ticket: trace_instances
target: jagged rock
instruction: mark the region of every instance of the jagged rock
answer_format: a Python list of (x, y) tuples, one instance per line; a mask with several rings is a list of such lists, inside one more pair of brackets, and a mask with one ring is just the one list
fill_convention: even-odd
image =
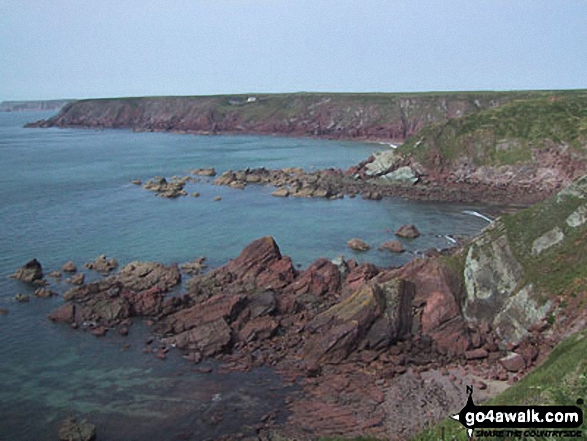
[(204, 262), (205, 262), (206, 258), (204, 257), (199, 257), (191, 262), (185, 263), (180, 265), (180, 269), (189, 275), (197, 275), (201, 273), (207, 266)]
[(271, 193), (273, 195), (271, 196), (282, 197), (286, 197), (290, 195), (290, 193), (289, 189), (285, 188), (279, 188), (277, 189)]
[(57, 279), (60, 279), (62, 277), (62, 273), (59, 271), (52, 271), (48, 273), (47, 276), (50, 277)]
[(383, 180), (387, 183), (396, 184), (414, 184), (418, 182), (418, 178), (410, 167), (405, 166), (397, 169), (391, 172), (381, 175), (379, 179)]
[(465, 352), (465, 356), (467, 360), (474, 360), (487, 358), (489, 354), (487, 350), (483, 348), (480, 348), (471, 350)]
[(48, 289), (44, 288), (40, 288), (36, 290), (35, 290), (34, 294), (36, 297), (43, 298), (48, 298), (59, 295), (57, 293)]
[(367, 176), (378, 176), (382, 175), (386, 173), (396, 164), (399, 159), (399, 155), (397, 154), (395, 150), (385, 150), (387, 151), (378, 152), (374, 153), (373, 160), (365, 165), (365, 172)]
[(403, 225), (397, 230), (395, 234), (400, 237), (405, 238), (412, 238), (410, 239), (416, 238), (420, 236), (420, 232), (418, 230), (415, 225)]
[(59, 425), (59, 430), (58, 434), (61, 441), (93, 441), (96, 437), (96, 426), (84, 420), (77, 422), (75, 418), (68, 418)]
[(258, 317), (247, 322), (243, 328), (239, 332), (239, 339), (243, 341), (248, 342), (255, 340), (263, 340), (271, 338), (273, 336), (279, 325), (277, 320), (268, 316)]
[(99, 255), (93, 262), (89, 262), (83, 265), (85, 268), (99, 272), (104, 273), (108, 273), (118, 267), (118, 263), (114, 258), (109, 259), (104, 255)]
[(353, 238), (347, 242), (348, 247), (356, 251), (362, 251), (360, 252), (366, 251), (370, 249), (370, 245), (358, 238)]
[(74, 262), (70, 261), (67, 261), (62, 267), (62, 271), (66, 273), (72, 273), (77, 271), (77, 268)]
[(138, 292), (145, 291), (154, 287), (158, 287), (162, 292), (167, 291), (181, 282), (181, 275), (177, 265), (166, 266), (156, 262), (140, 262), (136, 261), (130, 263), (121, 269), (117, 277), (120, 282), (127, 288), (133, 291)]
[(366, 336), (363, 346), (367, 348), (387, 345), (408, 333), (411, 326), (411, 298), (413, 294), (413, 287), (400, 280), (394, 280), (382, 285), (376, 284), (365, 284), (353, 294), (317, 316), (307, 325), (307, 329), (313, 334), (305, 346), (303, 352), (305, 360), (319, 360), (332, 363), (338, 363), (347, 357), (359, 344), (361, 340)]
[(175, 345), (181, 349), (185, 349), (189, 347), (196, 347), (201, 354), (207, 357), (223, 352), (230, 346), (232, 339), (232, 333), (231, 329), (223, 318), (219, 318), (215, 320), (202, 323), (191, 329), (175, 336), (166, 338), (162, 340), (165, 344)]
[(84, 273), (80, 273), (66, 279), (66, 282), (71, 284), (78, 285), (83, 285), (83, 284), (85, 280), (85, 275)]
[(194, 192), (190, 194), (192, 195), (190, 196), (195, 197), (200, 197), (200, 193), (198, 192)]
[(43, 273), (41, 264), (35, 259), (32, 259), (23, 266), (16, 271), (11, 277), (26, 283), (33, 283), (42, 279), (43, 277)]
[(404, 248), (402, 243), (398, 241), (388, 241), (384, 243), (379, 247), (379, 250), (386, 250), (393, 253), (401, 253), (405, 252), (405, 248)]
[(516, 353), (512, 353), (504, 357), (499, 360), (500, 363), (507, 371), (515, 373), (522, 371), (526, 366), (526, 364), (523, 357)]

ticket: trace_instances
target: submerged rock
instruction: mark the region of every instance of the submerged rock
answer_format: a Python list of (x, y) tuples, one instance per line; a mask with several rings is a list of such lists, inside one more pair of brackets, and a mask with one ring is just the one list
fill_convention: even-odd
[(92, 441), (96, 439), (96, 426), (88, 422), (84, 419), (79, 422), (74, 418), (68, 418), (59, 425), (59, 430), (58, 434), (61, 441)]
[(88, 269), (103, 273), (107, 273), (117, 268), (119, 263), (113, 258), (109, 259), (104, 255), (99, 255), (94, 261), (84, 264), (84, 267)]
[(385, 250), (394, 253), (401, 253), (405, 252), (405, 248), (404, 248), (402, 243), (398, 241), (388, 241), (384, 243), (377, 249), (381, 250)]
[(403, 225), (397, 230), (395, 234), (400, 237), (405, 238), (416, 238), (420, 236), (420, 232), (419, 231), (416, 227), (415, 225)]
[(20, 293), (15, 295), (14, 300), (20, 303), (27, 303), (30, 301), (30, 297), (29, 295), (21, 294)]
[(83, 284), (85, 280), (85, 274), (81, 273), (80, 273), (66, 279), (66, 282), (71, 284), (78, 285), (83, 285)]

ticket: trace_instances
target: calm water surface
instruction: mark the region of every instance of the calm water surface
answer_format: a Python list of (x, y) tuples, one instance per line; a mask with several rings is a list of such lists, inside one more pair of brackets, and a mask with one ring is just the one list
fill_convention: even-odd
[[(218, 172), (249, 167), (277, 168), (299, 166), (306, 168), (347, 167), (364, 159), (380, 146), (345, 142), (270, 137), (240, 136), (205, 137), (159, 133), (62, 129), (22, 129), (23, 123), (50, 116), (45, 113), (0, 113), (0, 308), (8, 308), (9, 314), (0, 316), (0, 440), (55, 440), (59, 421), (69, 415), (86, 416), (98, 425), (99, 440), (152, 440), (175, 439), (179, 433), (194, 432), (192, 440), (247, 430), (246, 421), (255, 423), (262, 414), (283, 405), (284, 391), (274, 390), (280, 379), (267, 369), (246, 374), (202, 375), (174, 354), (165, 363), (141, 352), (148, 331), (137, 322), (126, 339), (112, 334), (101, 340), (48, 321), (45, 314), (61, 304), (61, 299), (33, 299), (27, 304), (18, 304), (12, 299), (16, 293), (32, 294), (32, 289), (7, 277), (33, 256), (43, 264), (45, 272), (58, 269), (69, 259), (79, 266), (102, 253), (117, 258), (122, 265), (135, 260), (154, 260), (166, 263), (189, 261), (204, 255), (211, 266), (217, 266), (236, 256), (251, 240), (267, 235), (274, 236), (283, 253), (291, 256), (296, 265), (304, 267), (320, 256), (333, 258), (341, 254), (385, 266), (402, 264), (425, 248), (449, 246), (444, 234), (473, 235), (487, 224), (484, 220), (464, 214), (463, 210), (485, 210), (479, 206), (413, 202), (396, 199), (369, 202), (361, 199), (325, 200), (270, 197), (271, 188), (250, 186), (243, 191), (210, 185), (209, 181), (188, 185), (185, 190), (201, 192), (201, 198), (162, 199), (128, 182), (132, 179), (148, 179), (154, 176), (187, 175), (192, 168), (215, 167)], [(404, 223), (415, 223), (423, 236), (404, 245), (411, 252), (396, 256), (376, 250), (376, 246), (394, 237), (392, 232)], [(346, 241), (357, 236), (374, 245), (374, 250), (359, 255), (346, 248)], [(219, 412), (226, 416), (219, 425), (210, 425), (210, 416)], [(61, 283), (52, 288), (62, 293), (67, 287)], [(123, 342), (132, 344), (129, 350), (121, 350)]]

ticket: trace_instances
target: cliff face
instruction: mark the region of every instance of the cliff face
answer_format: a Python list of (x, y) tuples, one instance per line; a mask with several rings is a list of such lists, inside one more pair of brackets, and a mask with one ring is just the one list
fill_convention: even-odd
[(325, 138), (394, 141), (401, 142), (431, 122), (441, 122), (501, 105), (515, 99), (543, 94), (543, 92), (497, 93), (473, 93), (385, 94), (328, 94), (308, 93), (269, 95), (210, 96), (202, 97), (167, 97), (82, 100), (68, 105), (55, 117), (32, 125), (43, 127), (73, 127), (128, 128), (139, 130), (218, 133), (280, 134), (298, 136), (317, 136)]
[(562, 323), (583, 310), (577, 306), (583, 303), (586, 291), (587, 259), (584, 252), (587, 245), (587, 176), (579, 179), (553, 197), (515, 214), (499, 218), (464, 250), (464, 269), (462, 273), (466, 293), (463, 309), (464, 316), (473, 322), (489, 324), (505, 342), (517, 342), (526, 335), (533, 324), (549, 315), (551, 322)]

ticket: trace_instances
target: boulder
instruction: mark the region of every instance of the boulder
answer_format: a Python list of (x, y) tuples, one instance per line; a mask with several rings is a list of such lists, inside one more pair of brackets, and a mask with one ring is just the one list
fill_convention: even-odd
[(77, 422), (75, 418), (68, 418), (59, 425), (59, 429), (58, 436), (61, 441), (93, 441), (96, 437), (96, 426), (84, 420)]
[(364, 252), (370, 249), (370, 245), (358, 238), (353, 238), (347, 242), (348, 247), (356, 251)]
[(114, 258), (109, 259), (104, 255), (99, 255), (93, 262), (89, 262), (83, 265), (85, 268), (99, 272), (104, 273), (108, 273), (118, 267), (118, 263)]
[(80, 273), (66, 279), (66, 282), (71, 284), (78, 285), (83, 285), (83, 284), (85, 280), (85, 274), (81, 273)]
[(196, 348), (204, 356), (209, 357), (225, 351), (231, 345), (232, 337), (232, 331), (224, 319), (218, 318), (216, 320), (201, 324), (187, 331), (185, 331), (175, 336), (162, 339), (162, 343), (176, 345), (179, 349)]
[(386, 183), (395, 184), (415, 184), (418, 180), (418, 178), (412, 169), (408, 166), (403, 166), (391, 172), (381, 175), (379, 179)]
[(357, 346), (360, 340), (367, 332), (375, 320), (382, 312), (382, 294), (379, 287), (375, 285), (366, 284), (350, 296), (315, 317), (306, 327), (312, 333), (303, 349), (303, 359), (311, 361), (319, 361), (331, 363), (338, 363), (345, 359)]
[(67, 261), (62, 267), (62, 271), (66, 273), (73, 273), (77, 271), (77, 268), (73, 261)]
[(507, 371), (515, 373), (522, 371), (526, 366), (526, 364), (523, 357), (516, 353), (511, 353), (505, 357), (504, 357), (499, 360), (500, 363)]
[(272, 192), (272, 196), (281, 197), (286, 197), (290, 195), (290, 193), (289, 189), (282, 187), (283, 188), (279, 188)]
[(420, 236), (420, 232), (418, 230), (415, 225), (403, 225), (397, 230), (395, 234), (400, 237), (405, 238), (412, 238), (410, 239), (416, 238)]
[(388, 241), (382, 244), (379, 248), (379, 250), (385, 250), (394, 253), (401, 253), (405, 252), (405, 248), (404, 248), (402, 243), (401, 242), (392, 240), (393, 241)]
[(35, 259), (32, 259), (23, 266), (16, 271), (11, 277), (26, 283), (33, 283), (43, 278), (43, 273), (41, 264)]

